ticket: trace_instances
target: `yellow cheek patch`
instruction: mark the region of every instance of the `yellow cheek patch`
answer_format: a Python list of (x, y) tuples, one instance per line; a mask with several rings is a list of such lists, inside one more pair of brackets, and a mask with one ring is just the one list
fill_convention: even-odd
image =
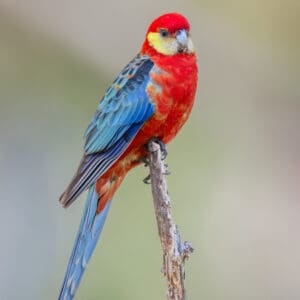
[(177, 53), (177, 42), (175, 38), (169, 37), (163, 37), (157, 32), (150, 32), (147, 36), (148, 41), (151, 46), (158, 52), (165, 55), (173, 55)]

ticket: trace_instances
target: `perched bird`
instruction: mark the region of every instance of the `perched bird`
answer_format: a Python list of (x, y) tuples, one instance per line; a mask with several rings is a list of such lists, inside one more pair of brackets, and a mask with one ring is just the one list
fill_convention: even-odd
[(140, 164), (147, 155), (145, 146), (151, 138), (156, 138), (166, 145), (173, 139), (189, 117), (194, 101), (197, 84), (197, 62), (193, 44), (190, 35), (190, 25), (185, 17), (177, 13), (167, 13), (154, 20), (149, 27), (143, 44), (139, 53), (121, 72), (106, 92), (99, 104), (85, 135), (86, 140), (84, 148), (84, 154), (77, 171), (71, 182), (59, 199), (63, 207), (68, 207), (85, 189), (89, 190), (82, 219), (58, 299), (73, 299), (85, 269), (99, 238), (114, 194), (129, 170)]

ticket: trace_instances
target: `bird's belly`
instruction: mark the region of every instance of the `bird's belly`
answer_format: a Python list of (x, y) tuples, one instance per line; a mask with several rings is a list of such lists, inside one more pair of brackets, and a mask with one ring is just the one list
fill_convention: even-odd
[(152, 138), (158, 138), (166, 144), (170, 142), (176, 135), (187, 119), (189, 114), (184, 110), (174, 109), (162, 119), (162, 115), (155, 114), (146, 122), (137, 134), (128, 148), (121, 157), (119, 161), (123, 168), (128, 170), (136, 166), (141, 163), (141, 158), (147, 156), (146, 143)]
[[(122, 155), (119, 162), (128, 170), (137, 165), (141, 162), (141, 158), (146, 156), (147, 152), (145, 146), (151, 138), (159, 138), (163, 143), (167, 144), (175, 137), (190, 115), (195, 96), (197, 82), (194, 80), (197, 76), (197, 72), (196, 61), (191, 60), (184, 63), (184, 68), (178, 70), (178, 74), (186, 74), (179, 78), (174, 77), (169, 69), (165, 71), (160, 68), (155, 68), (151, 75), (151, 81), (147, 88), (147, 93), (149, 97), (153, 101), (155, 108), (155, 113), (145, 123), (139, 131), (127, 149)], [(185, 67), (188, 63), (193, 67)]]

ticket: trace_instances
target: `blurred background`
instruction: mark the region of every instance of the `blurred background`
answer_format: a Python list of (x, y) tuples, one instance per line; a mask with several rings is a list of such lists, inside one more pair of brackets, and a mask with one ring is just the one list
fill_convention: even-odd
[[(0, 7), (0, 215), (0, 299), (56, 299), (58, 294), (83, 209), (86, 193), (66, 211), (58, 204), (58, 198), (72, 176), (81, 158), (84, 132), (106, 88), (122, 68), (138, 52), (146, 30), (152, 19), (165, 12), (176, 11), (186, 15), (192, 26), (192, 33), (199, 59), (199, 88), (192, 116), (176, 140), (168, 146), (169, 154), (167, 160), (172, 174), (168, 179), (174, 218), (180, 229), (182, 237), (193, 244), (195, 251), (186, 266), (186, 286), (189, 299), (222, 300), (265, 300), (300, 299), (300, 158), (300, 123), (299, 54), (300, 2), (296, 0), (256, 0), (142, 1), (130, 0), (117, 2), (107, 1), (36, 1), (0, 0)], [(160, 272), (162, 259), (150, 189), (141, 182), (149, 171), (140, 166), (131, 172), (116, 195), (100, 242), (84, 276), (76, 299), (141, 299), (146, 300), (165, 299), (165, 281)]]

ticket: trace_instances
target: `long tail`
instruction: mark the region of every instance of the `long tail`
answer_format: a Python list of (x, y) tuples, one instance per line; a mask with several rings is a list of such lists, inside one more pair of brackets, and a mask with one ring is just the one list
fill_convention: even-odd
[(58, 300), (71, 300), (74, 296), (86, 267), (96, 245), (102, 231), (111, 202), (111, 200), (108, 201), (100, 213), (97, 214), (97, 209), (99, 197), (94, 185), (90, 186), (88, 197), (86, 203), (84, 212), (75, 242), (64, 279), (59, 296)]

